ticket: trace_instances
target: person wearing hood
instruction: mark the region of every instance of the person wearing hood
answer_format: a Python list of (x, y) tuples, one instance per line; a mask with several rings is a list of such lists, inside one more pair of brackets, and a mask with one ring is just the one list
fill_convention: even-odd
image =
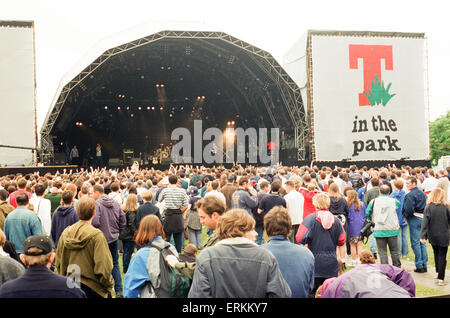
[(314, 299), (317, 288), (328, 278), (338, 276), (338, 263), (336, 255), (336, 250), (338, 246), (344, 246), (346, 241), (346, 235), (343, 227), (340, 221), (328, 210), (330, 206), (330, 199), (326, 193), (319, 193), (313, 197), (313, 203), (317, 210), (315, 213), (309, 215), (305, 218), (300, 226), (296, 235), (296, 241), (307, 246), (313, 254), (315, 259), (314, 278), (314, 287), (310, 292), (309, 297)]
[(74, 203), (73, 197), (74, 195), (72, 191), (67, 190), (62, 193), (62, 205), (57, 208), (52, 219), (51, 232), (51, 237), (55, 243), (56, 247), (58, 244), (59, 238), (65, 228), (79, 221), (79, 219), (73, 206), (73, 201)]
[(77, 215), (80, 221), (66, 228), (60, 236), (56, 251), (55, 265), (59, 275), (70, 276), (80, 283), (80, 287), (86, 294), (87, 298), (107, 298), (114, 284), (112, 274), (113, 264), (107, 241), (101, 230), (97, 229), (90, 224), (96, 214), (96, 204), (95, 200), (87, 196), (83, 196), (78, 202), (77, 207)]
[(123, 297), (123, 292), (122, 279), (118, 259), (119, 259), (118, 250), (118, 240), (120, 233), (126, 226), (126, 217), (120, 205), (115, 201), (104, 193), (104, 188), (100, 185), (95, 185), (93, 188), (93, 197), (96, 201), (96, 213), (92, 221), (92, 225), (102, 231), (107, 241), (112, 256), (113, 264), (112, 274), (114, 279), (114, 288), (117, 297)]
[(328, 189), (328, 193), (330, 200), (330, 204), (329, 211), (339, 219), (343, 226), (344, 230), (346, 234), (346, 243), (347, 247), (343, 246), (338, 249), (338, 255), (343, 263), (345, 264), (346, 260), (345, 261), (346, 253), (346, 247), (347, 249), (347, 254), (351, 254), (350, 243), (349, 245), (350, 239), (348, 236), (348, 222), (347, 222), (349, 211), (349, 207), (345, 198), (341, 194), (339, 186), (335, 183), (332, 183)]
[(411, 298), (415, 297), (416, 287), (413, 277), (408, 271), (388, 264), (376, 264), (373, 254), (366, 250), (361, 252), (360, 258), (361, 264), (340, 276), (327, 284), (327, 282), (323, 283), (321, 298)]

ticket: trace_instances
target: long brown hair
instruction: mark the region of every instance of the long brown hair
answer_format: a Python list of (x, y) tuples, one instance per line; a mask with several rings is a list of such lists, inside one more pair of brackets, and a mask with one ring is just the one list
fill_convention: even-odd
[(360, 201), (358, 198), (357, 192), (354, 190), (351, 190), (347, 191), (347, 202), (349, 207), (350, 207), (353, 205), (354, 202), (355, 206), (355, 210), (358, 211), (360, 210), (361, 206)]
[(341, 198), (341, 196), (340, 192), (339, 187), (336, 183), (333, 183), (329, 185), (328, 190), (328, 195), (331, 197)]
[(138, 230), (135, 241), (137, 245), (142, 247), (153, 241), (155, 237), (160, 236), (165, 240), (165, 234), (161, 222), (157, 216), (153, 215), (146, 215), (140, 222)]

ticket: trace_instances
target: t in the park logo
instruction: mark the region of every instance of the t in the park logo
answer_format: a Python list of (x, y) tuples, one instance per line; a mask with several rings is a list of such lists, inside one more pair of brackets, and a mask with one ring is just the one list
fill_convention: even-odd
[(381, 60), (384, 59), (385, 63), (385, 70), (389, 71), (393, 71), (393, 59), (392, 46), (380, 45), (359, 45), (349, 44), (349, 55), (350, 69), (358, 69), (358, 59), (362, 58), (363, 64), (364, 86), (364, 91), (359, 94), (359, 106), (373, 106), (382, 104), (384, 107), (396, 94), (389, 94), (392, 83), (389, 83), (386, 88), (384, 82), (382, 79), (382, 69)]

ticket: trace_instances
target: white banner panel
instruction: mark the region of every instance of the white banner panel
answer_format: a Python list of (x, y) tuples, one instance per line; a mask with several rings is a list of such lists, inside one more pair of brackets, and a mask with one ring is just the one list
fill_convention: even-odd
[(314, 138), (317, 161), (366, 160), (397, 160), (404, 158), (415, 160), (423, 160), (429, 156), (429, 150), (426, 72), (425, 39), (421, 38), (366, 37), (360, 36), (334, 36), (312, 35), (313, 102), (314, 118)]
[[(35, 97), (34, 52), (33, 28), (29, 27), (18, 27), (4, 26), (0, 28), (0, 103), (1, 107), (0, 126), (0, 144), (3, 145), (23, 147), (36, 147), (35, 142)], [(31, 150), (14, 149), (0, 147), (0, 163), (2, 166), (7, 165), (29, 165), (33, 163), (33, 154)]]

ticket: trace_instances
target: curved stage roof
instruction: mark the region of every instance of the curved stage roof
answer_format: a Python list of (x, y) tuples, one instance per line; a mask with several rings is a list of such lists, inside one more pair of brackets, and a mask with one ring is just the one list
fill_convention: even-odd
[(308, 128), (300, 90), (294, 81), (269, 53), (234, 37), (204, 24), (172, 23), (163, 27), (154, 22), (116, 35), (101, 42), (84, 56), (62, 79), (41, 130), (41, 148), (48, 152), (59, 152), (62, 144), (78, 144), (80, 149), (91, 147), (100, 141), (109, 157), (118, 157), (123, 148), (134, 147), (137, 152), (144, 152), (155, 145), (169, 142), (171, 131), (178, 127), (190, 128), (193, 119), (203, 119), (203, 128), (216, 127), (225, 130), (228, 121), (235, 121), (235, 126), (244, 128), (253, 127), (280, 128), (281, 149), (295, 154), (296, 160), (305, 160), (307, 155), (305, 144)]

